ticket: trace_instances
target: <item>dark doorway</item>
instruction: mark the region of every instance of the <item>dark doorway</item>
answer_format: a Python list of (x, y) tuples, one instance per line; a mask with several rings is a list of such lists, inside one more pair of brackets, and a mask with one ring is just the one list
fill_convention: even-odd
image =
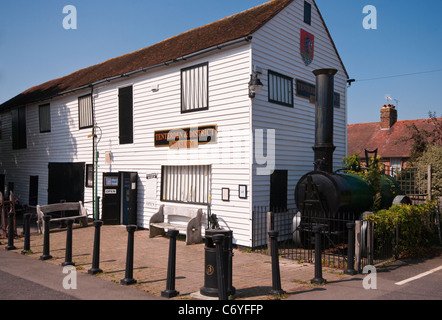
[(29, 206), (36, 206), (38, 203), (38, 185), (39, 177), (37, 176), (30, 176), (29, 195)]
[(84, 185), (85, 163), (49, 163), (48, 199), (48, 204), (64, 202), (73, 202), (84, 201)]
[(270, 206), (271, 210), (287, 210), (287, 200), (288, 178), (288, 170), (275, 170), (273, 174), (270, 177)]

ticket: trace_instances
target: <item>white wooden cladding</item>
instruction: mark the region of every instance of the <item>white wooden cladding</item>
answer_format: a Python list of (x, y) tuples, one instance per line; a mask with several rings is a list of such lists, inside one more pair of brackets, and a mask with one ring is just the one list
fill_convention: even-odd
[(164, 201), (168, 201), (199, 204), (210, 204), (210, 198), (211, 167), (207, 165), (205, 166), (163, 166), (162, 171), (162, 196)]
[[(315, 84), (312, 70), (327, 67), (339, 68), (339, 72), (335, 79), (335, 91), (341, 94), (341, 108), (335, 108), (335, 166), (345, 156), (346, 136), (346, 81), (344, 72), (316, 9), (312, 5), (312, 26), (303, 23), (303, 0), (294, 2), (254, 33), (251, 42), (219, 50), (209, 54), (95, 87), (91, 98), (89, 89), (75, 94), (63, 96), (50, 101), (51, 133), (40, 134), (38, 105), (26, 105), (27, 149), (12, 150), (12, 122), (11, 113), (1, 114), (3, 138), (0, 142), (0, 168), (6, 176), (6, 182), (14, 182), (16, 193), (25, 204), (29, 196), (29, 176), (39, 176), (38, 203), (43, 205), (47, 202), (48, 162), (78, 162), (93, 163), (93, 139), (88, 138), (89, 130), (78, 129), (92, 126), (95, 119), (103, 138), (97, 148), (100, 153), (98, 172), (98, 195), (102, 194), (102, 173), (123, 171), (138, 172), (138, 225), (147, 228), (149, 219), (164, 202), (161, 196), (170, 201), (183, 201), (178, 205), (207, 210), (205, 203), (210, 203), (211, 209), (234, 233), (234, 240), (238, 245), (251, 246), (252, 212), (254, 205), (269, 205), (270, 189), (270, 176), (257, 176), (253, 141), (254, 129), (276, 129), (276, 170), (288, 170), (288, 207), (294, 207), (294, 188), (299, 178), (313, 168), (313, 155), (315, 106), (306, 99), (293, 95), (293, 108), (269, 102), (268, 70), (293, 78)], [(184, 150), (172, 150), (168, 147), (154, 148), (154, 131), (198, 126), (199, 125), (218, 125), (218, 142)], [(118, 89), (133, 85), (133, 143), (124, 145), (119, 144)], [(309, 67), (305, 66), (300, 55), (299, 45), (300, 27), (315, 35), (315, 58)], [(248, 83), (254, 65), (262, 68), (260, 78), (265, 88), (252, 99), (248, 98)], [(85, 188), (85, 207), (92, 213), (93, 188)], [(238, 185), (248, 185), (248, 199), (239, 199)], [(230, 201), (222, 201), (221, 192), (223, 188), (230, 188)], [(112, 153), (112, 163), (105, 163), (104, 154), (108, 151)], [(177, 186), (174, 193), (165, 187)], [(159, 178), (147, 179), (149, 174), (154, 174)], [(162, 186), (162, 172), (167, 182)], [(280, 98), (289, 103), (289, 98)]]

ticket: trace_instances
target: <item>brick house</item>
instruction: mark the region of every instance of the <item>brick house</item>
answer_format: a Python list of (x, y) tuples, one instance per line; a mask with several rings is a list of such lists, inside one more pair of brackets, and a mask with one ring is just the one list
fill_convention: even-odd
[[(434, 128), (431, 120), (427, 119), (410, 120), (398, 121), (398, 111), (396, 107), (391, 105), (383, 105), (380, 111), (380, 122), (352, 124), (348, 124), (348, 144), (347, 155), (350, 156), (356, 153), (360, 155), (361, 160), (365, 163), (366, 157), (365, 150), (372, 151), (377, 150), (377, 154), (382, 157), (383, 163), (388, 167), (398, 169), (406, 167), (409, 160), (413, 142), (410, 138), (404, 142), (404, 138), (411, 137), (410, 127), (414, 124), (419, 131), (425, 130), (431, 132)], [(374, 154), (369, 154), (370, 158)]]

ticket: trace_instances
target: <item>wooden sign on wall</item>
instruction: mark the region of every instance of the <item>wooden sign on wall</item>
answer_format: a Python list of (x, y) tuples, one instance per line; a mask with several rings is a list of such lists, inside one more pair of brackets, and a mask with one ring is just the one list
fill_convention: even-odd
[(156, 131), (154, 135), (155, 147), (185, 148), (196, 148), (200, 145), (205, 144), (213, 144), (217, 143), (217, 125), (208, 125), (206, 126), (197, 127), (189, 128), (182, 128), (158, 131)]

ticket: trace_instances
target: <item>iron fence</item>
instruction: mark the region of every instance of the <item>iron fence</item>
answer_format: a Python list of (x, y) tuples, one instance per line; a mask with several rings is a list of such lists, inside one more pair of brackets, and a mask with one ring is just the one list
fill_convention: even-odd
[(278, 245), (280, 257), (307, 263), (314, 263), (315, 255), (315, 243), (313, 227), (320, 225), (322, 229), (321, 234), (322, 262), (324, 266), (346, 269), (347, 265), (349, 230), (347, 224), (351, 222), (355, 222), (355, 269), (361, 271), (367, 265), (374, 265), (389, 260), (394, 256), (397, 245), (397, 233), (387, 235), (375, 233), (372, 223), (364, 220), (354, 220), (354, 214), (350, 212), (344, 212), (332, 217), (319, 212), (309, 212), (303, 216), (295, 210), (275, 210), (271, 211), (265, 207), (256, 207), (253, 213), (253, 237), (252, 242), (254, 251), (270, 255), (270, 241), (267, 232), (271, 230), (278, 231)]

